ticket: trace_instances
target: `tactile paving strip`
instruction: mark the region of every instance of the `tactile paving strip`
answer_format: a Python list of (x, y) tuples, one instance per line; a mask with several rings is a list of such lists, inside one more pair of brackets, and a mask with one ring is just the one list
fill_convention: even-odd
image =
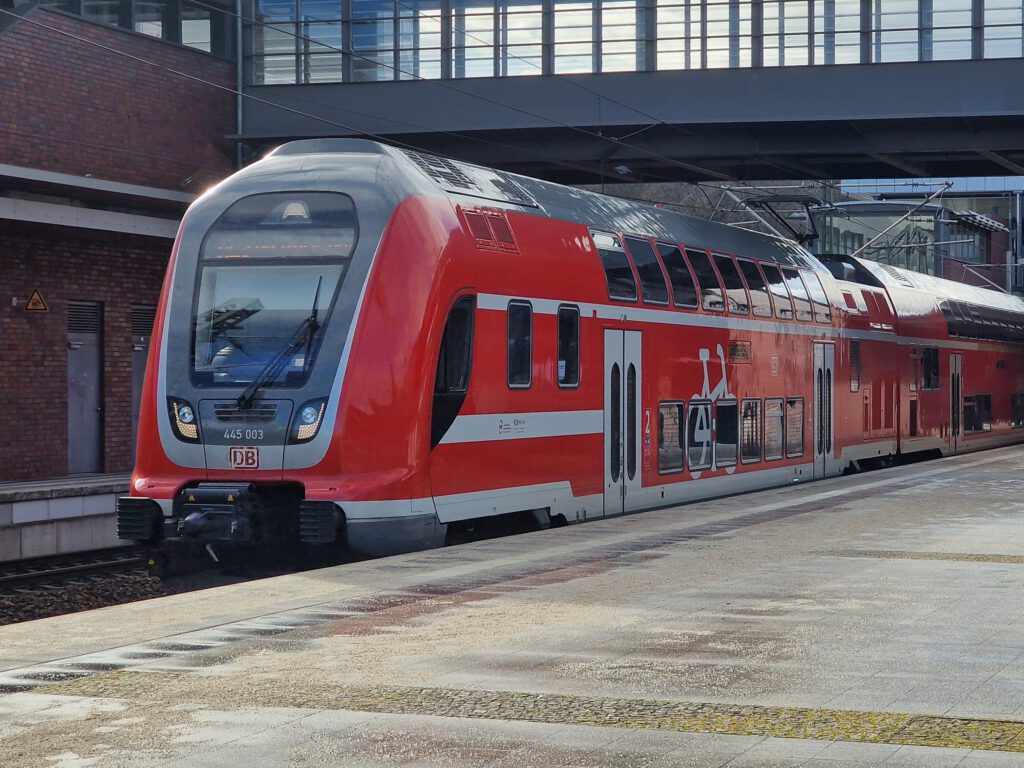
[[(786, 738), (1024, 752), (1024, 721), (970, 719), (901, 713), (683, 702), (649, 699), (627, 699), (501, 691), (403, 687), (365, 687), (289, 684), (262, 690), (218, 688), (224, 696), (217, 706), (248, 707), (290, 707), (346, 710), (378, 713), (535, 722), (556, 724)], [(50, 694), (159, 700), (167, 695), (180, 704), (194, 694), (197, 701), (203, 701), (212, 681), (208, 678), (190, 678), (186, 675), (116, 672), (47, 687)]]
[(879, 550), (847, 550), (829, 553), (836, 556), (847, 557), (940, 561), (965, 562), (1024, 565), (1024, 555), (992, 554), (932, 552), (899, 551)]

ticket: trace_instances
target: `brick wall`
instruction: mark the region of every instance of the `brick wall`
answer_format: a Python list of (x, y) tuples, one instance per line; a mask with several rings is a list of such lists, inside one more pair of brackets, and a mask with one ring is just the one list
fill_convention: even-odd
[[(130, 310), (132, 304), (156, 304), (172, 242), (163, 239), (0, 221), (0, 440), (0, 481), (60, 476), (68, 472), (67, 397), (67, 307), (69, 299), (103, 302), (103, 346), (105, 431), (105, 472), (128, 472), (132, 467), (131, 362)], [(24, 307), (34, 288), (40, 291), (49, 308), (47, 312), (25, 312)]]
[(0, 123), (0, 163), (177, 190), (199, 191), (233, 171), (233, 147), (224, 137), (235, 132), (234, 95), (39, 27), (34, 22), (233, 89), (234, 65), (203, 53), (38, 8), (0, 36), (0, 70), (3, 74), (2, 119)]

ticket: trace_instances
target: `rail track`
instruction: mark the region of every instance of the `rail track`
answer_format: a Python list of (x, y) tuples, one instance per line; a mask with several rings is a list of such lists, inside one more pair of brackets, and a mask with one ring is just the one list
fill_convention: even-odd
[(148, 558), (142, 547), (129, 546), (86, 552), (19, 560), (0, 564), (0, 593), (9, 593), (46, 587), (59, 587), (68, 583), (88, 581), (95, 578), (145, 570)]

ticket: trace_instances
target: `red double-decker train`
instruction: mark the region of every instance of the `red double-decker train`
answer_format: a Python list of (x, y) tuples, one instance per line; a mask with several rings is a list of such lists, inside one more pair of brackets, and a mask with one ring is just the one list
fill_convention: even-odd
[(790, 242), (648, 206), (361, 140), (291, 142), (207, 192), (188, 211), (176, 240), (158, 311), (141, 410), (132, 494), (118, 501), (119, 535), (154, 544), (308, 544), (380, 555), (439, 545), (485, 530), (575, 522), (828, 476), (911, 453), (948, 454), (1020, 441), (1024, 431), (1024, 302), (1016, 297), (843, 256), (824, 262)]

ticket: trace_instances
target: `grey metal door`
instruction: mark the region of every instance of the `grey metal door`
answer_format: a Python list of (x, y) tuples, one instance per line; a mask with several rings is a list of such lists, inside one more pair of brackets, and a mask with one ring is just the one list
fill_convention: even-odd
[(72, 301), (68, 307), (68, 401), (68, 473), (91, 473), (103, 471), (103, 434), (102, 327), (102, 307), (101, 303)]
[(131, 362), (132, 386), (132, 455), (135, 455), (141, 397), (149, 346), (156, 310), (155, 306), (147, 305), (133, 305), (131, 309), (131, 339), (132, 343)]
[(604, 515), (614, 515), (642, 508), (640, 458), (641, 454), (640, 403), (641, 381), (641, 333), (634, 331), (605, 330), (605, 398), (604, 419), (605, 469)]
[(950, 448), (953, 453), (957, 452), (961, 446), (963, 438), (962, 414), (963, 410), (962, 385), (962, 355), (954, 352), (950, 357)]
[(831, 473), (834, 463), (834, 399), (833, 395), (835, 348), (832, 343), (815, 343), (814, 344), (814, 374), (815, 378), (814, 391), (814, 458), (814, 478), (824, 477)]

